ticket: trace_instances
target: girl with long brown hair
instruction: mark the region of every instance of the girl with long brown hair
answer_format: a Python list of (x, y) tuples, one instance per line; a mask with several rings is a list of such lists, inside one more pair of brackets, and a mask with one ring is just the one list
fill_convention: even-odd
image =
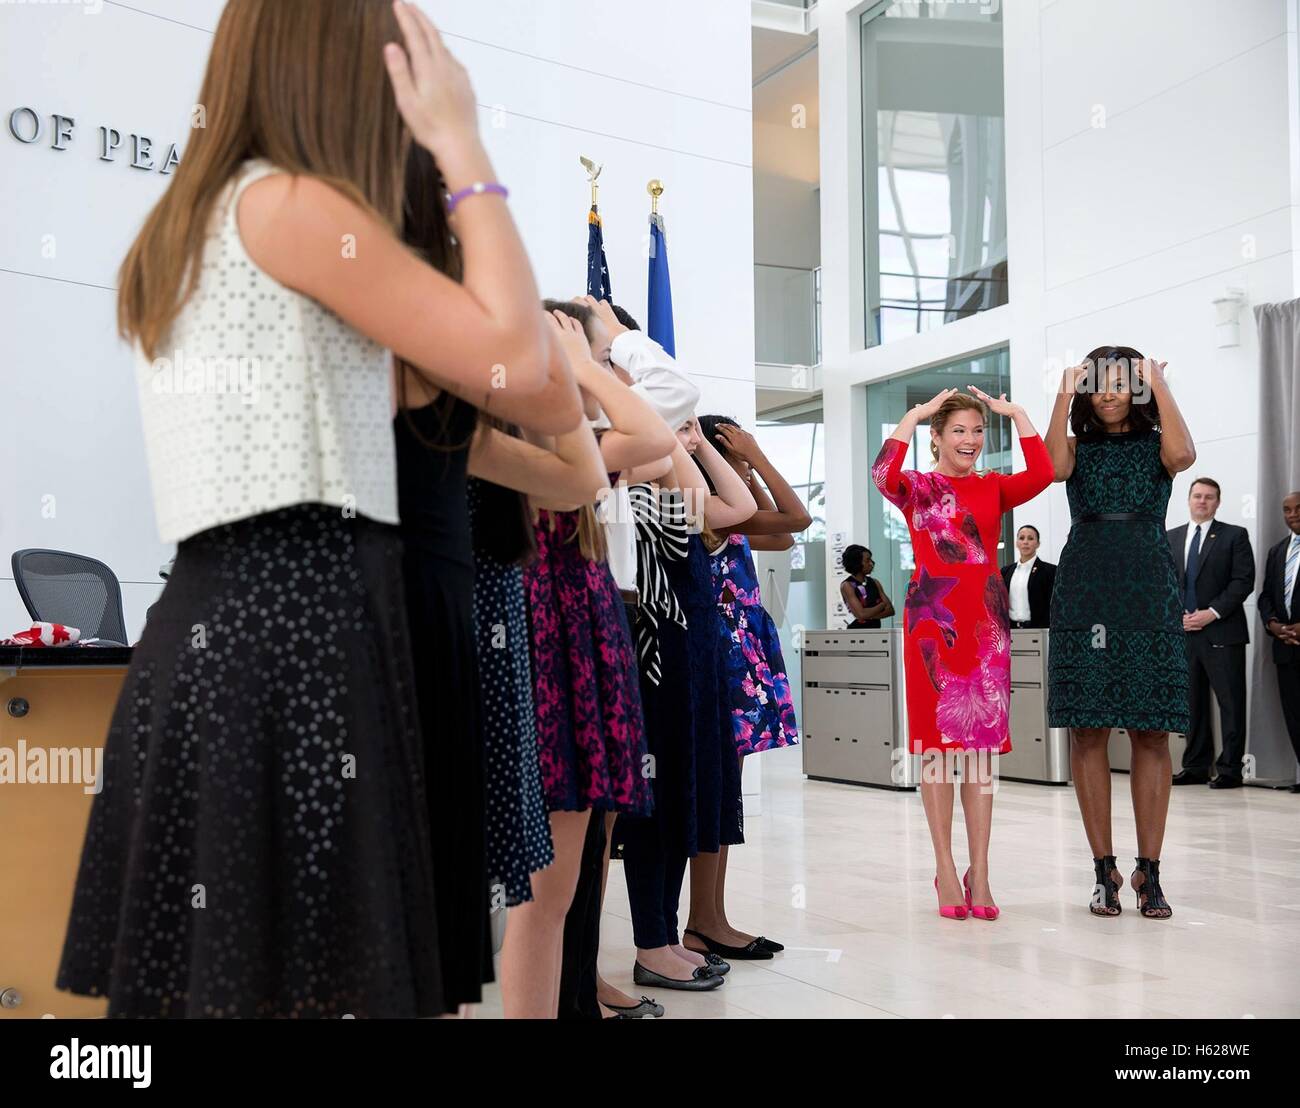
[[(398, 532), (390, 350), (432, 383), (488, 409), (552, 388), (554, 361), (528, 261), (477, 133), (473, 89), (432, 25), (413, 5), (375, 0), (229, 0), (218, 27), (200, 97), (208, 116), (121, 268), (119, 313), (122, 335), (136, 345), (144, 429), (161, 538), (179, 544), (172, 575), (139, 643), (106, 740), (102, 789), (92, 809), (58, 983), (73, 992), (108, 996), (110, 1016), (216, 1017), (432, 1016), (449, 1010), (440, 963), (425, 781)], [(438, 160), (464, 265), (460, 282), (439, 272), (400, 241), (407, 151), (414, 141)], [(222, 388), (225, 376), (201, 369), (246, 358), (252, 390)]]

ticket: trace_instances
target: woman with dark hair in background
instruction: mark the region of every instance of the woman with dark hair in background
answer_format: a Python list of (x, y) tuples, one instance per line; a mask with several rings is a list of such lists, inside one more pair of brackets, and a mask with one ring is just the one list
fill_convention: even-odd
[[(712, 580), (725, 653), (724, 685), (738, 775), (745, 755), (796, 744), (799, 736), (776, 625), (762, 605), (751, 549), (788, 550), (793, 546), (793, 533), (804, 530), (812, 520), (792, 489), (766, 458), (755, 439), (727, 416), (701, 416), (692, 446), (696, 458), (715, 485), (719, 463), (739, 477), (755, 502), (757, 509), (744, 520), (725, 526), (711, 526), (705, 537), (709, 547)], [(770, 959), (784, 945), (730, 926), (725, 909), (725, 883), (729, 849), (724, 842), (716, 857), (702, 855), (692, 865), (690, 921), (686, 934), (695, 943), (691, 948), (737, 959)]]
[(1049, 726), (1070, 728), (1072, 776), (1094, 862), (1095, 884), (1089, 910), (1102, 917), (1119, 915), (1121, 878), (1113, 851), (1111, 827), (1111, 780), (1107, 749), (1111, 727), (1125, 727), (1132, 746), (1130, 785), (1137, 828), (1138, 855), (1131, 881), (1142, 916), (1163, 920), (1173, 914), (1161, 888), (1159, 866), (1171, 785), (1168, 731), (1186, 732), (1189, 726), (1188, 666), (1176, 569), (1165, 531), (1165, 516), (1174, 475), (1190, 467), (1197, 457), (1194, 445), (1159, 364), (1127, 346), (1102, 346), (1092, 351), (1083, 364), (1066, 370), (1054, 405), (1046, 441), (1057, 481), (1065, 481), (1073, 522), (1061, 557), (1051, 605), (1049, 667)]
[(856, 544), (846, 547), (841, 557), (841, 563), (848, 575), (840, 584), (841, 597), (852, 617), (846, 629), (880, 629), (882, 619), (892, 617), (895, 613), (892, 603), (878, 582), (869, 575), (874, 566), (871, 550)]
[(1019, 557), (1001, 568), (1002, 578), (1008, 589), (1010, 626), (1014, 629), (1023, 628), (1045, 628), (1049, 625), (1050, 605), (1057, 566), (1038, 557), (1040, 542), (1039, 530), (1032, 524), (1023, 524), (1017, 530), (1014, 544)]

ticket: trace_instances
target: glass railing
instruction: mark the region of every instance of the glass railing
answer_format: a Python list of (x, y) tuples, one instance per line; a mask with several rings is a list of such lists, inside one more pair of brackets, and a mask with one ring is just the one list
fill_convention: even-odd
[(755, 264), (755, 357), (759, 364), (814, 367), (821, 363), (820, 269)]

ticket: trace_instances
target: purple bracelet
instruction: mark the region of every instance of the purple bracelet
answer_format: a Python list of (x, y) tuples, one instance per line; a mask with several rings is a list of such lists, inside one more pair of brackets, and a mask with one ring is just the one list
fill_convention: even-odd
[(508, 190), (502, 185), (492, 182), (485, 183), (480, 181), (449, 195), (447, 199), (447, 214), (451, 215), (462, 200), (470, 196), (492, 193), (505, 197), (509, 195)]

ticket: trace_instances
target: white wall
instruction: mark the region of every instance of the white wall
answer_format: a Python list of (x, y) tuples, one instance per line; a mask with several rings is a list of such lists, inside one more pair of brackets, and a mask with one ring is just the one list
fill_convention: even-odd
[[(148, 134), (160, 144), (183, 141), (223, 0), (133, 0), (130, 6), (106, 3), (0, 5), (0, 39), (6, 47), (0, 85), (0, 327), (6, 345), (0, 402), (0, 462), (7, 476), (0, 512), (0, 635), (25, 625), (26, 616), (9, 577), (8, 552), (27, 545), (67, 549), (100, 557), (119, 574), (132, 637), (160, 588), (156, 570), (171, 552), (157, 540), (128, 351), (113, 336), (116, 267), (167, 178), (127, 167), (125, 148), (116, 165), (98, 162), (97, 126)], [(746, 0), (661, 0), (651, 8), (631, 0), (424, 1), (474, 81), (484, 134), (501, 180), (507, 183), (544, 295), (567, 296), (584, 291), (588, 192), (579, 154), (605, 164), (600, 197), (615, 298), (645, 322), (648, 179), (663, 179), (678, 353), (703, 390), (702, 406), (753, 419), (752, 213), (749, 7)], [(39, 144), (22, 145), (8, 133), (7, 114), (22, 105), (41, 112), (47, 133)], [(49, 148), (50, 113), (75, 117), (74, 139), (65, 152)]]
[[(1063, 368), (1102, 343), (1125, 343), (1168, 362), (1171, 385), (1198, 446), (1196, 469), (1175, 481), (1169, 523), (1182, 523), (1191, 476), (1213, 475), (1225, 490), (1219, 518), (1248, 527), (1257, 552), (1258, 351), (1248, 305), (1241, 313), (1241, 346), (1215, 348), (1211, 300), (1235, 283), (1245, 290), (1249, 305), (1296, 295), (1292, 93), (1295, 45), (1294, 0), (1254, 0), (1226, 5), (1213, 0), (1017, 0), (1003, 4), (1010, 304), (933, 332), (872, 349), (862, 349), (861, 141), (857, 53), (862, 4), (824, 0), (820, 3), (823, 301), (828, 531), (866, 534), (870, 458), (866, 456), (864, 383), (1002, 344), (1010, 346), (1012, 393), (1042, 430)], [(1062, 485), (1015, 513), (1041, 527), (1045, 556), (1059, 555), (1070, 520)], [(1247, 612), (1254, 638), (1260, 637), (1252, 599)]]

